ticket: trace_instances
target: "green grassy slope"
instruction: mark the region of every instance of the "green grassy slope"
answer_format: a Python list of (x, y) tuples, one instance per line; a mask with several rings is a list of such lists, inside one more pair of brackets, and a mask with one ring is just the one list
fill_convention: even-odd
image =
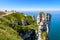
[[(23, 15), (25, 14), (17, 12), (16, 13), (12, 13), (12, 14), (6, 16), (0, 17), (0, 40), (21, 40), (23, 39), (19, 36), (19, 32), (22, 30), (25, 30), (23, 31), (31, 29), (37, 30), (37, 25), (32, 25), (36, 22), (34, 21), (33, 21), (31, 16), (28, 15), (26, 16)], [(22, 21), (21, 20), (25, 17), (26, 18), (27, 22), (29, 25), (25, 26), (22, 25)], [(18, 20), (20, 25), (16, 25), (15, 23), (11, 22), (11, 19), (16, 20)], [(12, 25), (11, 26), (7, 25), (7, 21), (8, 22)]]
[(22, 39), (19, 35), (18, 37), (18, 33), (10, 27), (2, 24), (0, 24), (0, 40), (22, 40)]

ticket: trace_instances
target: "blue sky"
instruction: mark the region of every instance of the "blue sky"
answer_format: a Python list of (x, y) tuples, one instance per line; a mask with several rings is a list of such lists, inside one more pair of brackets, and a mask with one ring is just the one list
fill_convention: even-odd
[(14, 10), (27, 11), (33, 11), (46, 10), (60, 10), (60, 0), (0, 0), (0, 10), (5, 10), (5, 9), (10, 10)]

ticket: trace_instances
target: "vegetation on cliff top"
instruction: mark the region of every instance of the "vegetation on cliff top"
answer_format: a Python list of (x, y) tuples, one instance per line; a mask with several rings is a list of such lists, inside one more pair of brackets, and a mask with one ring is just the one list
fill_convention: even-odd
[[(23, 29), (23, 31), (31, 29), (37, 30), (37, 25), (33, 23), (36, 23), (36, 21), (32, 20), (32, 17), (28, 15), (26, 16), (24, 16), (25, 14), (17, 12), (16, 13), (12, 13), (12, 14), (1, 17), (0, 18), (0, 40), (22, 40), (22, 39), (19, 34)], [(26, 26), (22, 25), (22, 21), (21, 20), (25, 17), (26, 18), (28, 25)], [(19, 24), (18, 25), (11, 21), (12, 18), (14, 20), (12, 21), (18, 20)], [(33, 24), (34, 24), (34, 25), (33, 26)]]

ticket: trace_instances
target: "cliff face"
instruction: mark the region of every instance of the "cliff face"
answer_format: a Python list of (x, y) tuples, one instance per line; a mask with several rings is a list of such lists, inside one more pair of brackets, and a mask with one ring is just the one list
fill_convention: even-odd
[[(37, 23), (36, 23), (36, 20), (34, 19), (34, 16), (30, 16), (25, 14), (27, 14), (19, 13), (19, 12), (11, 13), (11, 12), (7, 12), (6, 16), (5, 14), (3, 14), (4, 16), (0, 16), (0, 32), (1, 34), (0, 35), (1, 37), (0, 38), (1, 40), (8, 40), (11, 39), (11, 40), (45, 40), (48, 39), (48, 33), (49, 33), (49, 29), (50, 27), (49, 26), (50, 26), (51, 15), (47, 13), (47, 14), (45, 14), (43, 12), (40, 13), (37, 18)], [(38, 39), (37, 38), (36, 32), (34, 32), (38, 30), (38, 34), (39, 36), (38, 36)], [(6, 36), (6, 35), (9, 35), (9, 36)], [(5, 12), (6, 13), (6, 12)], [(1, 35), (2, 35), (2, 36)], [(11, 35), (11, 36), (10, 35)]]
[(47, 39), (48, 40), (48, 36), (47, 38), (49, 32), (50, 26), (51, 14), (47, 13), (45, 14), (42, 12), (41, 11), (37, 18), (38, 31), (38, 36), (39, 34), (38, 39), (39, 40), (46, 40)]
[[(30, 39), (31, 40), (31, 39), (34, 39), (35, 37), (32, 37), (32, 35), (35, 36), (35, 30), (37, 30), (37, 25), (33, 24), (36, 23), (32, 18), (33, 17), (28, 15), (26, 17), (25, 14), (22, 13), (16, 12), (15, 13), (11, 13), (12, 14), (8, 13), (8, 15), (3, 14), (4, 16), (0, 16), (0, 40), (24, 40), (25, 39), (26, 40), (26, 39)], [(22, 35), (24, 35), (23, 37)], [(28, 36), (25, 35), (28, 35)], [(33, 34), (34, 33), (34, 35)], [(28, 37), (28, 36), (30, 36)]]

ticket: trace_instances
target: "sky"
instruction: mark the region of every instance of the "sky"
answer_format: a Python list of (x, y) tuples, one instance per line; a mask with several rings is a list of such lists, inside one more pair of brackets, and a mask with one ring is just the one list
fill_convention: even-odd
[(41, 11), (39, 10), (43, 11), (41, 10), (46, 11), (60, 11), (60, 0), (0, 0), (0, 10), (11, 10), (24, 11)]

